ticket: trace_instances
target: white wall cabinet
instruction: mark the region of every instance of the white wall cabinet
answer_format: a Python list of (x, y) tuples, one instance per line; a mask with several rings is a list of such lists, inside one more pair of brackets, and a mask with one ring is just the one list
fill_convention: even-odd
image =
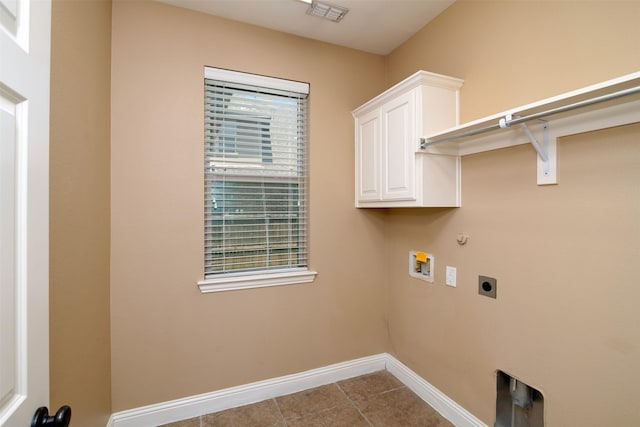
[(424, 153), (419, 151), (419, 139), (423, 136), (458, 125), (459, 90), (462, 85), (462, 80), (423, 71), (419, 71), (352, 112), (355, 122), (356, 177), (356, 207), (415, 207), (460, 206), (460, 158), (456, 155)]

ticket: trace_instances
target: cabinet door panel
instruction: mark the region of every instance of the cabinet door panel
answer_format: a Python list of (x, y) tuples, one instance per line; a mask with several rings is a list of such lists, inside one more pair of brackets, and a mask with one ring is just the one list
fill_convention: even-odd
[(381, 181), (380, 168), (380, 114), (378, 109), (359, 118), (357, 124), (357, 129), (356, 166), (358, 175), (356, 181), (357, 201), (375, 201), (380, 200), (381, 193), (380, 188)]
[(382, 109), (382, 200), (415, 200), (415, 127), (415, 93), (412, 91), (385, 104)]

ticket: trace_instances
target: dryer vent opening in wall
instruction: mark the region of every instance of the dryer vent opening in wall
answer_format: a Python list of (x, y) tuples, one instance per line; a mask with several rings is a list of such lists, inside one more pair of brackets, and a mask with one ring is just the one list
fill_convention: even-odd
[(497, 371), (497, 385), (496, 418), (495, 427), (544, 427), (544, 399), (542, 394), (537, 390), (517, 379), (501, 371)]

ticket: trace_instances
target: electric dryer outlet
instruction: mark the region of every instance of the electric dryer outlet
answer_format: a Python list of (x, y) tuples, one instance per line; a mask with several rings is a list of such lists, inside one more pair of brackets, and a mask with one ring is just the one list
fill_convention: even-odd
[(497, 297), (497, 279), (492, 277), (484, 276), (478, 276), (478, 294), (496, 299)]

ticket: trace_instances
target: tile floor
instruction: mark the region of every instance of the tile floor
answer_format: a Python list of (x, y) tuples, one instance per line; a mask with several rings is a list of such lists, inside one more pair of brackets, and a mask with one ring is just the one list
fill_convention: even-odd
[(241, 407), (210, 414), (166, 425), (161, 427), (328, 427), (453, 427), (451, 423), (445, 419), (386, 370), (374, 373), (345, 380), (323, 386)]

